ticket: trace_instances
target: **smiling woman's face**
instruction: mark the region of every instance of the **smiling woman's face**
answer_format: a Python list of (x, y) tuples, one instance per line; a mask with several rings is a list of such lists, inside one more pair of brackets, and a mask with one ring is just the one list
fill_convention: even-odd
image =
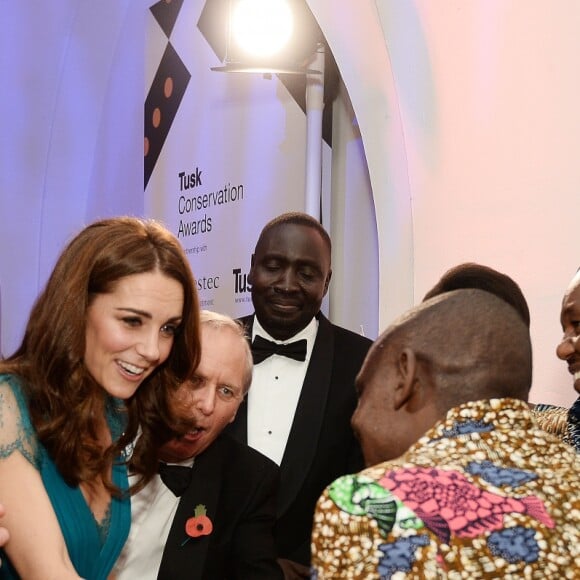
[(109, 395), (123, 399), (131, 397), (146, 378), (168, 358), (173, 345), (175, 333), (181, 323), (184, 298), (182, 284), (160, 272), (156, 271), (128, 276), (119, 280), (110, 293), (96, 295), (87, 311), (85, 356), (84, 361), (87, 369), (91, 375)]

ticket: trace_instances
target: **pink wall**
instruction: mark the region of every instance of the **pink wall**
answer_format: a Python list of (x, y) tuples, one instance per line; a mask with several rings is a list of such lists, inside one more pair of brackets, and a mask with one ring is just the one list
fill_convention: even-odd
[[(555, 357), (555, 346), (560, 337), (559, 318), (560, 300), (566, 285), (580, 262), (574, 238), (579, 210), (580, 154), (580, 120), (578, 71), (580, 4), (572, 0), (511, 2), (487, 0), (419, 0), (404, 2), (397, 0), (357, 0), (356, 11), (348, 0), (309, 0), (310, 7), (317, 16), (335, 54), (361, 128), (376, 205), (380, 245), (380, 301), (381, 329), (410, 302), (418, 302), (445, 269), (464, 261), (477, 261), (506, 272), (520, 284), (530, 304), (535, 358), (532, 400), (568, 405), (576, 396), (564, 364)], [(399, 279), (406, 295), (393, 295), (392, 284)], [(387, 236), (395, 230), (396, 239)]]

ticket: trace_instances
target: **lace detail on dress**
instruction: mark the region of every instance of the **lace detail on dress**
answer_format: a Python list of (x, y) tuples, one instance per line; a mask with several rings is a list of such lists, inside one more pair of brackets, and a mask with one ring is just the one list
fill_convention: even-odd
[(35, 433), (29, 417), (25, 396), (16, 377), (4, 374), (0, 376), (0, 460), (7, 458), (17, 450), (36, 468), (40, 469), (40, 461), (39, 448)]
[(106, 541), (109, 533), (111, 521), (112, 509), (112, 504), (113, 500), (111, 499), (108, 506), (106, 511), (101, 521), (95, 520), (101, 544), (102, 546)]
[[(108, 397), (106, 403), (106, 415), (113, 442), (117, 441), (122, 435), (126, 425), (126, 410), (124, 401), (117, 398)], [(104, 545), (107, 540), (110, 530), (114, 498), (111, 498), (105, 513), (100, 521), (94, 517), (101, 545)]]

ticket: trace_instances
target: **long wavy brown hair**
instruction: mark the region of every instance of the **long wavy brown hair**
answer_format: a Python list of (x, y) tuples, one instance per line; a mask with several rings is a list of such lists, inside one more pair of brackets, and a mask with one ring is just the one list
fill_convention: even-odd
[[(13, 355), (0, 363), (0, 372), (10, 372), (20, 377), (38, 439), (44, 445), (68, 485), (95, 481), (100, 475), (111, 493), (118, 493), (110, 478), (111, 463), (135, 440), (139, 430), (142, 434), (131, 458), (132, 470), (140, 475), (139, 488), (156, 472), (158, 447), (185, 428), (173, 419), (168, 402), (168, 394), (191, 376), (199, 361), (200, 350), (199, 327), (199, 306), (195, 282), (182, 247), (174, 236), (156, 221), (128, 217), (100, 220), (85, 228), (70, 242), (58, 260), (45, 288), (33, 306), (21, 345)], [(158, 271), (180, 283), (184, 294), (182, 321), (168, 358), (139, 387), (134, 395), (125, 402), (127, 421), (123, 435), (105, 451), (98, 438), (107, 394), (88, 372), (84, 362), (87, 309), (96, 295), (112, 292), (119, 280), (130, 275)]]

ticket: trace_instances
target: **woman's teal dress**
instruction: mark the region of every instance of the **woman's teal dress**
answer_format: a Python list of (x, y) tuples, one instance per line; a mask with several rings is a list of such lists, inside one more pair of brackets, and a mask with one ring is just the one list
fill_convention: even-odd
[[(12, 375), (0, 375), (0, 461), (17, 450), (39, 471), (59, 522), (71, 560), (78, 574), (86, 580), (106, 580), (114, 565), (126, 540), (130, 525), (130, 500), (125, 493), (122, 499), (113, 498), (106, 516), (102, 522), (97, 523), (79, 487), (70, 487), (62, 478), (44, 447), (38, 442), (29, 415), (25, 397), (17, 378)], [(107, 406), (107, 419), (114, 441), (122, 434), (124, 421), (120, 408), (122, 401), (110, 399)], [(122, 457), (113, 467), (112, 479), (115, 485), (124, 492), (128, 489), (127, 469)], [(19, 578), (4, 552), (0, 549), (2, 564), (0, 568), (0, 580)]]

